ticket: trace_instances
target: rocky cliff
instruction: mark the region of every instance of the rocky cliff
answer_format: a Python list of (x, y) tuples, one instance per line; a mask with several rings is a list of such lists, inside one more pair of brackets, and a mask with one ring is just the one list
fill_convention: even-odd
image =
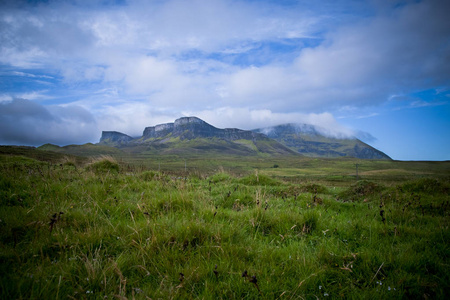
[(101, 144), (118, 145), (126, 145), (131, 142), (133, 138), (125, 134), (115, 131), (102, 131), (102, 135), (100, 141)]
[(260, 133), (233, 128), (219, 129), (196, 117), (184, 117), (179, 119), (178, 119), (173, 123), (162, 124), (145, 128), (142, 139), (144, 140), (161, 139), (170, 137), (174, 138), (178, 137), (183, 140), (187, 139), (204, 138), (217, 138), (232, 141), (243, 139), (250, 140), (260, 139), (265, 140), (269, 139), (266, 136)]

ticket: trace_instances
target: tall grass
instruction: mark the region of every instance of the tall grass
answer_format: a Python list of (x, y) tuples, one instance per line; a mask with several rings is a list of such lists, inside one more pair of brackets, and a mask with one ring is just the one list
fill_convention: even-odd
[(103, 158), (84, 166), (68, 161), (59, 165), (51, 165), (31, 159), (16, 158), (0, 163), (0, 275), (0, 295), (2, 299), (34, 298), (151, 299), (243, 299), (402, 298), (422, 298), (445, 299), (449, 297), (450, 281), (449, 181), (442, 179), (421, 179), (392, 185), (362, 181), (351, 185), (337, 193), (332, 187), (310, 181), (302, 184), (287, 182), (259, 173), (237, 178), (223, 171), (211, 175), (175, 176), (156, 171), (148, 171), (122, 166), (113, 159)]

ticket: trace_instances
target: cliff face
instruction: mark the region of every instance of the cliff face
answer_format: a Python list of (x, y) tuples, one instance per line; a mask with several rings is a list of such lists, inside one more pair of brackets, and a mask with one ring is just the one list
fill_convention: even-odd
[(116, 145), (125, 145), (132, 141), (134, 139), (133, 138), (125, 134), (115, 131), (102, 131), (102, 135), (100, 141), (101, 144)]
[(243, 139), (248, 140), (263, 139), (267, 139), (266, 135), (249, 131), (237, 129), (219, 129), (196, 117), (185, 117), (178, 119), (173, 123), (162, 124), (145, 128), (143, 135), (143, 140), (154, 139), (174, 138), (178, 137), (182, 140), (189, 140), (197, 138), (217, 138), (232, 141)]
[(159, 138), (163, 137), (173, 132), (174, 127), (174, 123), (169, 123), (165, 124), (162, 124), (151, 127), (147, 127), (144, 129), (143, 136), (144, 139)]

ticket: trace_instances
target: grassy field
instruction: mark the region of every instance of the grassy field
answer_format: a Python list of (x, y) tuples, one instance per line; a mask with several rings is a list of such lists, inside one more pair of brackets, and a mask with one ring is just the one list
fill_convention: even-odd
[(93, 159), (76, 157), (24, 148), (20, 152), (3, 149), (0, 153), (0, 299), (284, 299), (362, 299), (398, 299), (403, 298), (448, 299), (450, 291), (450, 162), (434, 162), (361, 161), (351, 159), (257, 158), (145, 157), (118, 156)]

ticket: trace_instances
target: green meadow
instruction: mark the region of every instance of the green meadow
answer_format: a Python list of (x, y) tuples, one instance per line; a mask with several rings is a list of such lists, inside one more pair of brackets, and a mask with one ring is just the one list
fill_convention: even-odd
[(448, 299), (450, 292), (450, 162), (367, 161), (352, 159), (318, 159), (295, 157), (189, 157), (146, 155), (119, 155), (83, 157), (33, 149), (1, 147), (0, 157), (0, 299), (337, 299)]

